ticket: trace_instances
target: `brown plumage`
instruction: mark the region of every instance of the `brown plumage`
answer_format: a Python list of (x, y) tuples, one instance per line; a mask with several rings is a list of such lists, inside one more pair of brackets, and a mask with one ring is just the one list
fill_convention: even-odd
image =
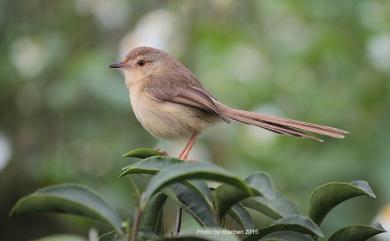
[(221, 103), (208, 93), (193, 73), (172, 56), (163, 51), (148, 47), (139, 47), (130, 51), (123, 61), (109, 66), (113, 68), (121, 68), (125, 74), (126, 84), (129, 90), (130, 98), (135, 115), (143, 126), (147, 130), (154, 136), (160, 138), (174, 139), (192, 135), (190, 140), (180, 156), (185, 159), (195, 141), (197, 135), (208, 126), (221, 120), (228, 122), (232, 120), (250, 125), (254, 125), (279, 134), (310, 139), (318, 141), (323, 141), (309, 133), (319, 134), (335, 138), (343, 138), (348, 132), (336, 128), (268, 115), (231, 108)]

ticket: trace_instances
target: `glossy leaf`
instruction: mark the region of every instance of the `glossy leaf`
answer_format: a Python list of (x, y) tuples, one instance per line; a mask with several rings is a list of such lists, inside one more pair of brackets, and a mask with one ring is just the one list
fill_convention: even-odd
[[(109, 232), (102, 235), (98, 238), (98, 241), (124, 241), (129, 239), (125, 237), (127, 236), (119, 237), (116, 232)], [(137, 241), (149, 241), (159, 239), (159, 236), (152, 232), (148, 232), (147, 230), (142, 230), (138, 232), (138, 234)]]
[(355, 181), (350, 183), (340, 182), (334, 182), (323, 185), (315, 189), (312, 194), (309, 207), (309, 217), (315, 222), (320, 225), (323, 220), (328, 213), (336, 206), (342, 202), (351, 198), (364, 195), (369, 196), (375, 198), (375, 195), (369, 185), (364, 181)]
[(48, 236), (35, 240), (36, 241), (87, 241), (87, 239), (80, 236), (68, 234), (59, 234), (57, 235), (52, 235)]
[(140, 148), (138, 149), (133, 150), (126, 152), (128, 153), (123, 154), (124, 157), (130, 157), (143, 159), (148, 158), (154, 156), (164, 156), (168, 155), (166, 153), (155, 149), (145, 148)]
[(261, 172), (257, 172), (252, 174), (245, 178), (245, 182), (254, 190), (255, 190), (257, 194), (260, 194), (265, 197), (269, 199), (273, 199), (275, 197), (275, 193), (272, 186), (271, 179), (268, 174)]
[(217, 237), (214, 235), (210, 235), (202, 237), (201, 237), (197, 235), (181, 235), (177, 237), (166, 238), (155, 240), (158, 241), (225, 241), (229, 240), (234, 241), (238, 241), (238, 239), (225, 239), (223, 235), (222, 238), (218, 237)]
[(316, 235), (323, 238), (323, 234), (319, 227), (310, 219), (306, 217), (299, 215), (294, 215), (292, 216), (286, 217), (275, 221), (269, 226), (265, 228), (259, 230), (257, 234), (255, 233), (251, 234), (244, 239), (246, 241), (251, 241), (258, 240), (264, 237), (269, 234), (276, 232), (283, 231), (291, 231), (306, 234), (311, 234)]
[(210, 163), (187, 163), (183, 164), (177, 164), (167, 169), (161, 171), (152, 178), (147, 188), (141, 197), (140, 205), (142, 209), (150, 199), (152, 195), (162, 188), (170, 184), (187, 180), (192, 179), (202, 179), (211, 180), (215, 181), (228, 183), (242, 189), (247, 192), (252, 193), (252, 192), (244, 182), (240, 178), (233, 174), (221, 168)]
[(43, 212), (64, 213), (77, 215), (92, 219), (109, 225), (121, 233), (121, 220), (118, 214), (95, 192), (90, 189), (80, 185), (68, 184), (63, 185), (53, 186), (41, 189), (40, 189), (33, 193), (20, 199), (15, 205), (11, 211), (11, 215), (18, 215), (33, 212)]
[(147, 241), (156, 240), (160, 238), (161, 237), (155, 234), (155, 233), (144, 231), (140, 231), (138, 234), (137, 241)]
[(105, 233), (100, 236), (99, 235), (98, 241), (120, 241), (120, 239), (115, 231), (113, 231)]
[(155, 241), (239, 241), (238, 237), (235, 235), (228, 232), (232, 232), (231, 231), (223, 229), (196, 229), (198, 230), (194, 233), (187, 233), (189, 234), (183, 233), (176, 237), (158, 239), (158, 240)]
[(313, 237), (309, 235), (301, 234), (303, 233), (298, 233), (290, 231), (282, 231), (278, 232), (272, 233), (260, 239), (262, 241), (315, 241)]
[(196, 193), (193, 193), (198, 195), (198, 198), (202, 198), (210, 210), (213, 210), (213, 207), (211, 197), (212, 199), (210, 190), (205, 181), (199, 180), (190, 180), (180, 182), (195, 192)]
[(146, 207), (143, 213), (141, 220), (140, 229), (157, 234), (159, 234), (163, 233), (163, 208), (166, 202), (167, 198), (167, 196), (163, 193), (159, 193), (154, 196), (153, 197)]
[(259, 172), (251, 175), (246, 178), (245, 182), (252, 191), (250, 193), (242, 189), (236, 187), (229, 184), (223, 184), (217, 187), (214, 193), (214, 200), (217, 212), (219, 219), (222, 219), (227, 212), (232, 206), (240, 201), (245, 199), (251, 196), (264, 196), (268, 198), (274, 198), (275, 196), (271, 183), (271, 181), (268, 175), (264, 173)]
[(218, 225), (212, 209), (200, 195), (185, 185), (180, 183), (176, 183), (171, 185), (171, 189), (174, 194), (173, 198), (168, 192), (167, 194), (183, 208), (188, 213), (203, 227), (218, 227)]
[(169, 238), (165, 238), (154, 240), (157, 241), (214, 241), (214, 240), (216, 241), (216, 239), (211, 239), (211, 237), (209, 238), (203, 237), (199, 237), (195, 235), (188, 235), (184, 236), (174, 237)]
[(351, 226), (345, 227), (337, 231), (333, 234), (331, 236), (328, 240), (329, 241), (364, 241), (378, 234), (385, 232), (385, 230), (380, 226), (376, 228), (368, 226), (360, 225), (353, 225)]
[(295, 205), (290, 202), (280, 193), (276, 192), (273, 199), (269, 199), (262, 197), (253, 197), (245, 199), (241, 202), (244, 206), (262, 213), (265, 215), (274, 219), (277, 219), (293, 215), (298, 215), (299, 213)]
[(237, 203), (231, 207), (228, 212), (229, 215), (239, 224), (246, 230), (255, 229), (255, 227), (252, 218), (250, 214), (240, 203)]
[[(136, 163), (128, 166), (121, 170), (124, 170), (121, 176), (125, 175), (136, 174), (145, 174), (154, 175), (160, 171), (164, 169), (172, 166), (176, 164), (185, 164), (183, 161), (175, 158), (165, 157), (151, 157)], [(184, 184), (199, 194), (203, 198), (210, 208), (212, 207), (211, 198), (211, 194), (209, 189), (207, 185), (204, 181), (193, 180), (191, 181), (183, 181)]]
[(184, 182), (184, 184), (198, 193), (204, 198), (207, 203), (208, 201), (209, 206), (212, 207), (212, 202), (211, 204), (212, 197), (210, 189), (205, 181), (201, 180), (192, 180)]
[(183, 163), (183, 161), (179, 159), (175, 158), (167, 157), (163, 157), (157, 156), (159, 157), (150, 157), (141, 161), (129, 165), (123, 168), (122, 167), (122, 172), (119, 176), (123, 176), (131, 174), (148, 174), (153, 175), (157, 173), (161, 170), (167, 167), (171, 166), (175, 164)]

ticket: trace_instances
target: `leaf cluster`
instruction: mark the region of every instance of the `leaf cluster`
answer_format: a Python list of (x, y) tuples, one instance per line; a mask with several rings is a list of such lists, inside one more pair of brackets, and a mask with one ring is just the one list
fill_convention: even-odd
[[(94, 191), (89, 188), (76, 184), (67, 184), (48, 187), (40, 189), (35, 192), (20, 199), (12, 209), (11, 215), (18, 215), (33, 212), (41, 212), (64, 213), (82, 216), (107, 225), (112, 231), (100, 236), (100, 241), (133, 240), (175, 240), (179, 241), (190, 240), (214, 241), (221, 240), (236, 240), (253, 241), (257, 240), (304, 241), (314, 241), (325, 236), (321, 230), (320, 226), (324, 219), (331, 210), (339, 204), (349, 199), (359, 196), (376, 197), (366, 181), (340, 182), (331, 182), (318, 187), (312, 193), (307, 215), (298, 211), (296, 207), (278, 191), (274, 189), (270, 178), (266, 173), (256, 172), (244, 178), (213, 164), (204, 162), (185, 162), (179, 159), (167, 156), (166, 153), (146, 148), (142, 148), (126, 153), (126, 157), (141, 159), (123, 168), (120, 177), (128, 176), (131, 184), (138, 197), (134, 220), (128, 221), (118, 213)], [(172, 232), (164, 230), (164, 207), (168, 199), (173, 201), (198, 223), (201, 228), (193, 233), (178, 233), (174, 236)], [(328, 241), (362, 241), (385, 231), (379, 226), (373, 227), (361, 225), (351, 225), (340, 229), (329, 236)], [(274, 221), (270, 225), (260, 227), (253, 222), (251, 212), (258, 212), (270, 218)], [(238, 235), (226, 229), (225, 222), (228, 215), (242, 227)], [(135, 184), (133, 178), (138, 175), (146, 176), (147, 182), (145, 187)], [(216, 188), (210, 187), (209, 180), (220, 184)], [(42, 240), (57, 240), (58, 236), (50, 236)]]

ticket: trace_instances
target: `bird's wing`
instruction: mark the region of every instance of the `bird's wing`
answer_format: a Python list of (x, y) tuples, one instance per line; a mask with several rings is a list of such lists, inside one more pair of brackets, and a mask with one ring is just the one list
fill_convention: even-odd
[(217, 105), (214, 99), (210, 94), (206, 92), (198, 81), (191, 80), (185, 79), (184, 80), (164, 77), (164, 79), (160, 79), (158, 76), (152, 75), (147, 78), (144, 90), (150, 95), (154, 98), (159, 101), (166, 101), (170, 102), (184, 105), (202, 110), (206, 112), (213, 113), (217, 115), (225, 121), (230, 122), (225, 116), (222, 109)]

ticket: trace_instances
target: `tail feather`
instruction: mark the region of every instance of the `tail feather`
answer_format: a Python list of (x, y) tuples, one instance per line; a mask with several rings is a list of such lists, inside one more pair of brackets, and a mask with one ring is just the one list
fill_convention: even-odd
[(223, 110), (224, 114), (227, 118), (241, 122), (246, 124), (253, 125), (263, 128), (276, 133), (281, 134), (298, 137), (300, 137), (322, 142), (322, 140), (305, 132), (309, 132), (323, 135), (341, 139), (345, 137), (348, 132), (337, 128), (331, 127), (299, 121), (275, 116), (268, 115), (252, 112), (235, 109), (226, 106), (218, 102), (219, 107)]

